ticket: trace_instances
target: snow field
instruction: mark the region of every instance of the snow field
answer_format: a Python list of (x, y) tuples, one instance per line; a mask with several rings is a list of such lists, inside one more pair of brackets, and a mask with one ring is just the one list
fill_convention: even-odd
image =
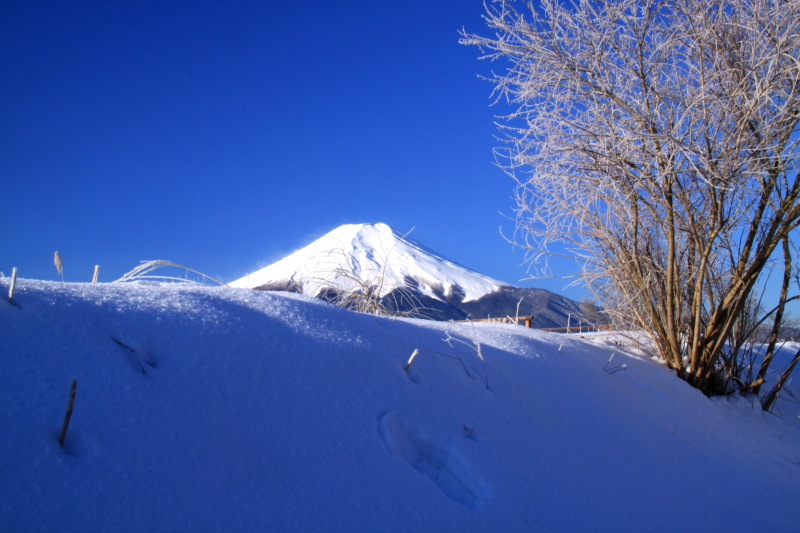
[[(69, 284), (18, 280), (13, 307), (0, 298), (0, 531), (574, 531), (797, 531), (800, 523), (800, 423), (778, 438), (790, 423), (789, 402), (783, 418), (756, 412), (745, 398), (708, 399), (650, 360), (626, 352), (612, 343), (530, 330), (514, 325), (439, 323), (356, 314), (301, 295), (199, 286), (144, 284), (118, 285)], [(64, 449), (57, 444), (71, 379), (78, 379), (75, 407)], [(628, 370), (609, 374), (602, 370), (612, 352)], [(421, 350), (407, 373), (403, 370), (413, 349)], [(488, 379), (474, 349), (480, 341)], [(7, 293), (7, 280), (0, 279), (0, 294)]]

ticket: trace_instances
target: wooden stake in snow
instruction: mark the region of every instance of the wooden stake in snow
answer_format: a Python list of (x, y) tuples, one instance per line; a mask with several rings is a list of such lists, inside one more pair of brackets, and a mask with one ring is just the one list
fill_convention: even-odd
[(73, 379), (71, 386), (67, 408), (59, 440), (60, 447), (64, 448), (63, 447), (67, 431), (73, 410), (74, 399), (76, 391), (77, 383), (76, 379)]
[(99, 265), (95, 265), (94, 272), (92, 280), (92, 284), (96, 284), (98, 280), (99, 272)]
[(413, 361), (418, 354), (419, 353), (418, 349), (415, 349), (410, 358), (408, 361), (406, 368), (405, 366), (405, 371), (407, 372)]
[(13, 303), (13, 296), (16, 280), (17, 272), (17, 268), (13, 266), (12, 271), (11, 280), (9, 288), (9, 303)]

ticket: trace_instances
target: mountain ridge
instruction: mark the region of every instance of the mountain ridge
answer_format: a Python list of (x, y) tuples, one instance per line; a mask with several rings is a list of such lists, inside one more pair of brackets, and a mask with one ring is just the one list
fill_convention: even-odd
[(450, 260), (437, 252), (382, 223), (372, 224), (351, 224), (340, 226), (310, 244), (275, 263), (232, 282), (230, 286), (272, 291), (288, 291), (325, 299), (333, 294), (369, 287), (380, 292), (381, 303), (392, 311), (414, 311), (414, 315), (434, 320), (459, 320), (513, 316), (517, 315), (534, 317), (532, 327), (545, 328), (565, 327), (571, 316), (580, 315), (580, 305), (575, 301), (547, 290), (538, 288), (521, 288), (479, 273)]

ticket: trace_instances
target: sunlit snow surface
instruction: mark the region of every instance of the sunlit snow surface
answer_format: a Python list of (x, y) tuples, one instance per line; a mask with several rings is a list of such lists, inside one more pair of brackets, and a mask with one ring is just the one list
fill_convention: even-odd
[[(509, 285), (468, 269), (450, 261), (407, 236), (382, 223), (374, 224), (350, 224), (341, 226), (321, 237), (306, 247), (271, 265), (231, 283), (231, 286), (255, 288), (266, 284), (292, 281), (302, 285), (303, 294), (315, 297), (323, 287), (331, 287), (347, 291), (355, 288), (352, 276), (373, 284), (375, 279), (381, 277), (386, 281), (379, 296), (384, 296), (394, 288), (411, 284), (426, 296), (441, 299), (441, 295), (451, 295), (454, 291), (463, 292), (463, 301), (473, 300)], [(350, 276), (342, 275), (343, 270)]]
[[(0, 532), (343, 531), (440, 532), (662, 531), (666, 532), (799, 531), (800, 522), (800, 422), (785, 431), (798, 412), (790, 397), (778, 401), (779, 415), (764, 414), (745, 397), (707, 399), (654, 361), (626, 353), (610, 341), (540, 332), (513, 325), (463, 324), (381, 318), (349, 312), (301, 295), (198, 286), (67, 284), (18, 280), (13, 306), (7, 303), (8, 279), (0, 279)], [(57, 443), (72, 378), (78, 381), (74, 412), (63, 450)], [(611, 354), (626, 370), (610, 374), (603, 370)], [(799, 345), (784, 346), (777, 372)], [(414, 348), (421, 350), (407, 373), (403, 369)], [(474, 350), (478, 342), (486, 369)]]

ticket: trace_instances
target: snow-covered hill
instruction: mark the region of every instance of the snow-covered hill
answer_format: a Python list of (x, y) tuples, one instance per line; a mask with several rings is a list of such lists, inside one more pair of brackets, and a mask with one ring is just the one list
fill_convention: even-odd
[(382, 223), (342, 225), (300, 250), (277, 262), (233, 282), (230, 286), (269, 290), (284, 290), (317, 296), (329, 289), (347, 292), (359, 287), (359, 280), (367, 285), (380, 286), (380, 296), (385, 297), (390, 306), (410, 299), (392, 296), (394, 291), (402, 291), (413, 296), (412, 300), (423, 309), (420, 315), (440, 320), (514, 316), (521, 298), (520, 316), (535, 316), (534, 327), (566, 327), (569, 313), (575, 316), (580, 310), (577, 302), (543, 289), (519, 288), (473, 271), (447, 259), (420, 243)]
[[(71, 284), (18, 280), (13, 306), (0, 296), (0, 531), (231, 532), (269, 531), (326, 532), (527, 532), (643, 531), (662, 532), (798, 531), (800, 521), (800, 423), (790, 427), (798, 405), (781, 399), (776, 414), (763, 414), (743, 397), (708, 399), (651, 360), (626, 352), (608, 340), (589, 340), (498, 324), (463, 324), (387, 318), (353, 313), (302, 295), (218, 287), (147, 284)], [(57, 443), (72, 378), (78, 382), (73, 414), (63, 450)], [(782, 369), (797, 343), (786, 346), (775, 364)], [(406, 362), (414, 349), (421, 351), (406, 373)], [(0, 295), (7, 294), (8, 280), (0, 279)], [(624, 363), (627, 370), (607, 371)]]

